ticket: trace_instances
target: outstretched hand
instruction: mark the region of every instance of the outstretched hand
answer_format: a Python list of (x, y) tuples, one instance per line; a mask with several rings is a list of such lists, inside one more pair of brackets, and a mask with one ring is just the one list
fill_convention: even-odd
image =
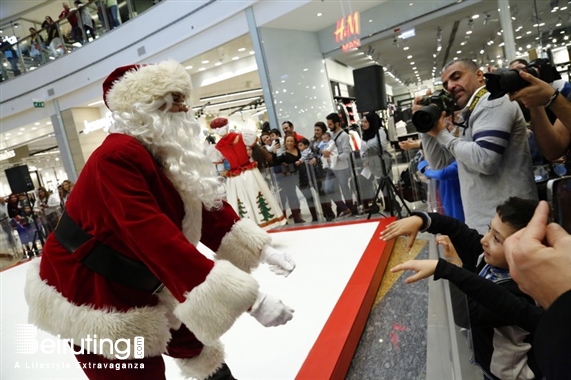
[(389, 224), (384, 231), (381, 232), (381, 236), (382, 240), (387, 241), (400, 236), (407, 235), (408, 237), (406, 247), (406, 249), (410, 251), (415, 241), (417, 235), (423, 224), (423, 220), (418, 216), (412, 216), (402, 219), (398, 220)]
[(405, 279), (405, 284), (410, 284), (426, 278), (434, 274), (438, 261), (439, 260), (409, 260), (409, 261), (391, 268), (390, 271), (392, 273), (408, 270), (416, 272), (415, 274)]
[(260, 261), (268, 264), (270, 270), (276, 274), (286, 277), (295, 269), (296, 265), (293, 259), (290, 254), (283, 252), (277, 250), (269, 245), (265, 245), (262, 251)]

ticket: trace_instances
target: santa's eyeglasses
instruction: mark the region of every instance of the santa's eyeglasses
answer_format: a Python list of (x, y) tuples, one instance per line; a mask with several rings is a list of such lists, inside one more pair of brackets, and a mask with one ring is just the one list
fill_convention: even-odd
[(173, 105), (188, 105), (185, 103), (186, 99), (186, 95), (178, 92), (173, 92), (172, 91), (171, 96), (173, 103)]

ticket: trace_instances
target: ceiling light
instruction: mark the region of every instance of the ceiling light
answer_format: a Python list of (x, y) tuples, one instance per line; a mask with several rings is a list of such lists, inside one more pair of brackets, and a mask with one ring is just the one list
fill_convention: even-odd
[(237, 56), (233, 57), (232, 56), (232, 60), (236, 61), (234, 60), (238, 60), (241, 58)]
[(209, 62), (209, 60), (204, 60), (200, 63), (204, 64), (208, 64)]
[(416, 63), (414, 62), (410, 62), (411, 65), (414, 65)]
[(39, 124), (41, 123), (37, 122), (33, 125), (41, 125)]
[(413, 28), (402, 32), (400, 36), (403, 39), (407, 39), (415, 36), (415, 29)]
[(222, 63), (221, 62), (217, 62), (213, 65), (218, 66), (222, 65)]
[(31, 130), (36, 130), (37, 128), (36, 127), (32, 127)]
[[(52, 122), (50, 121), (45, 124), (49, 125), (52, 125)], [(102, 101), (101, 100), (101, 102), (102, 102)]]
[(254, 55), (256, 53), (253, 51), (249, 51), (250, 56), (251, 55)]
[(464, 46), (466, 43), (466, 41), (463, 41), (459, 44), (462, 46)]
[(18, 130), (22, 131), (25, 131), (25, 128), (21, 128)]
[(321, 17), (322, 15), (322, 13), (317, 13), (317, 17)]
[(472, 30), (467, 30), (466, 33), (467, 35), (472, 34)]
[(198, 69), (198, 71), (202, 71), (207, 70), (203, 67), (202, 67)]
[(404, 50), (406, 51), (410, 49), (409, 48), (408, 46), (404, 46), (403, 49)]
[(407, 59), (411, 59), (413, 56), (412, 55), (408, 55), (407, 58)]
[(411, 68), (414, 70), (416, 70), (418, 68), (415, 66)]
[(192, 69), (194, 67), (192, 66), (188, 65), (190, 66), (185, 66), (185, 69), (188, 70)]
[(476, 14), (472, 16), (472, 19), (476, 19), (479, 18), (479, 14)]
[(246, 50), (246, 48), (242, 47), (243, 48), (239, 48), (238, 51), (241, 52)]
[(457, 54), (461, 54), (462, 52), (463, 51), (459, 50), (458, 49)]

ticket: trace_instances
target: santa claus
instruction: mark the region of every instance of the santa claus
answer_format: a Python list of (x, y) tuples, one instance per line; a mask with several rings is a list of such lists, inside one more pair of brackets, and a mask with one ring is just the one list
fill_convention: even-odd
[[(234, 379), (224, 361), (224, 349), (219, 340), (241, 314), (248, 312), (264, 326), (276, 326), (287, 323), (292, 317), (293, 310), (275, 298), (259, 292), (257, 281), (248, 274), (263, 261), (276, 273), (287, 276), (295, 267), (291, 257), (272, 248), (270, 236), (249, 219), (240, 219), (229, 205), (222, 200), (221, 183), (213, 173), (213, 167), (203, 152), (198, 125), (188, 116), (185, 101), (190, 95), (190, 78), (183, 66), (173, 61), (166, 61), (155, 65), (127, 66), (116, 69), (103, 83), (105, 105), (113, 112), (114, 131), (89, 158), (66, 204), (66, 210), (55, 231), (47, 239), (41, 260), (30, 263), (25, 292), (29, 308), (29, 320), (41, 329), (69, 340), (84, 371), (90, 379), (166, 379), (162, 353), (175, 358), (187, 378)], [(214, 261), (201, 254), (196, 247), (199, 241), (216, 253)], [(122, 365), (138, 363), (137, 368)]]
[(252, 220), (262, 228), (266, 230), (283, 225), (287, 222), (279, 204), (270, 189), (266, 181), (258, 169), (256, 161), (251, 161), (247, 151), (247, 147), (256, 144), (257, 137), (254, 131), (245, 129), (240, 133), (233, 131), (229, 131), (229, 124), (228, 119), (219, 116), (210, 122), (211, 130), (221, 137), (214, 148), (209, 150), (209, 156), (215, 162), (222, 162), (225, 158), (228, 162), (230, 167), (225, 173), (226, 183), (227, 201), (242, 218), (248, 218)]

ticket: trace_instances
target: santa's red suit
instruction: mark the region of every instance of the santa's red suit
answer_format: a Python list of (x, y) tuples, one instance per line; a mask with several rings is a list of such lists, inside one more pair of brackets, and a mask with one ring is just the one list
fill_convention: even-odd
[[(240, 220), (231, 207), (224, 203), (222, 208), (207, 210), (199, 199), (175, 186), (160, 162), (135, 138), (125, 134), (113, 133), (107, 137), (86, 163), (66, 205), (66, 214), (92, 238), (71, 254), (52, 233), (48, 236), (41, 259), (30, 264), (25, 292), (30, 309), (29, 320), (40, 328), (62, 338), (73, 339), (77, 352), (80, 341), (88, 336), (111, 340), (128, 339), (131, 351), (127, 360), (119, 360), (107, 343), (102, 352), (85, 352), (77, 357), (79, 362), (114, 363), (132, 362), (145, 363), (145, 369), (121, 370), (83, 369), (91, 379), (164, 379), (164, 366), (161, 353), (176, 358), (185, 376), (203, 379), (215, 372), (224, 360), (224, 351), (219, 339), (240, 315), (252, 307), (259, 297), (258, 284), (248, 273), (259, 264), (263, 250), (271, 241), (270, 236), (248, 219)], [(88, 268), (80, 261), (92, 251), (98, 242), (128, 258), (144, 264), (166, 287), (156, 294), (135, 289), (108, 279)], [(134, 337), (144, 337), (144, 359), (134, 359)], [(163, 71), (171, 70), (189, 82), (183, 66), (167, 61), (172, 66), (158, 67)], [(217, 260), (212, 261), (195, 249), (199, 241), (215, 252)], [(172, 91), (185, 92), (175, 87)]]

